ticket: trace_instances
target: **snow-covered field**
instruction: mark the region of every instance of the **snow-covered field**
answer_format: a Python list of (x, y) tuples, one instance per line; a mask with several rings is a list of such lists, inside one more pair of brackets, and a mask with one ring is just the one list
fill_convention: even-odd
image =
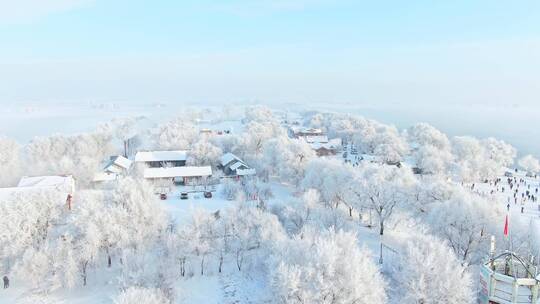
[[(0, 303), (68, 303), (85, 304), (108, 303), (419, 303), (476, 303), (478, 268), (487, 257), (491, 235), (497, 239), (497, 250), (510, 249), (526, 257), (540, 252), (540, 207), (538, 193), (540, 164), (534, 157), (521, 158), (525, 151), (538, 155), (534, 143), (518, 150), (501, 140), (483, 138), (486, 130), (471, 124), (476, 133), (457, 125), (453, 130), (482, 138), (449, 136), (424, 123), (402, 129), (350, 114), (364, 110), (352, 106), (321, 113), (296, 108), (292, 111), (278, 108), (227, 106), (177, 108), (159, 104), (134, 106), (86, 104), (36, 107), (13, 105), (0, 111), (0, 135), (15, 138), (19, 143), (0, 137), (0, 185), (3, 193), (21, 192), (16, 183), (21, 176), (74, 174), (77, 182), (71, 206), (39, 191), (0, 197), (0, 275), (10, 278), (10, 287), (0, 291)], [(187, 150), (189, 166), (212, 166), (213, 177), (211, 185), (177, 186), (158, 187), (158, 182), (144, 180), (138, 163), (107, 185), (93, 183), (92, 179), (112, 155), (123, 154), (122, 140), (131, 142), (135, 150)], [(219, 158), (226, 152), (237, 154), (246, 165), (256, 169), (257, 175), (228, 178)], [(348, 144), (334, 151), (318, 151), (309, 135), (296, 134), (292, 127), (304, 127), (303, 132), (322, 132), (327, 139), (339, 138)], [(404, 113), (408, 118), (392, 116), (400, 127), (415, 115)], [(510, 237), (503, 236), (504, 220), (509, 213)], [(520, 125), (515, 130), (527, 139), (531, 134)], [(205, 188), (213, 193), (211, 199), (203, 196)], [(505, 172), (512, 172), (511, 190)], [(133, 123), (132, 117), (146, 117)]]

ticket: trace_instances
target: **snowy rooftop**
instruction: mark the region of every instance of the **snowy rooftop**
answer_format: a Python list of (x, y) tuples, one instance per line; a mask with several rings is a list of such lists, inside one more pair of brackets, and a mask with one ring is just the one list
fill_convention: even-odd
[(122, 156), (113, 156), (115, 157), (111, 157), (111, 159), (107, 164), (104, 169), (105, 172), (112, 173), (121, 173), (126, 170), (127, 170), (131, 167), (132, 161)]
[(18, 187), (23, 187), (46, 188), (52, 188), (70, 193), (74, 192), (74, 178), (70, 175), (63, 176), (44, 176), (22, 177), (17, 186)]
[(146, 168), (144, 172), (144, 178), (162, 178), (185, 177), (203, 177), (212, 175), (212, 170), (210, 166), (204, 166), (200, 167), (192, 166), (185, 166), (181, 167), (159, 168)]
[(290, 128), (294, 133), (313, 134), (318, 134), (322, 135), (323, 133), (322, 129), (314, 128), (298, 127), (294, 126)]
[(225, 153), (221, 158), (221, 165), (224, 166), (228, 164), (232, 161), (234, 160), (241, 161), (237, 156), (231, 153)]
[(231, 171), (232, 170), (236, 170), (243, 166), (244, 167), (249, 168), (249, 166), (248, 166), (242, 162), (240, 161), (238, 161), (236, 162), (230, 166)]
[(321, 142), (314, 142), (310, 144), (311, 148), (316, 150), (321, 148), (330, 149), (328, 150), (340, 148), (339, 147), (343, 144), (342, 143), (341, 139), (338, 138), (334, 139), (333, 139), (325, 143)]
[(317, 135), (315, 136), (307, 136), (305, 137), (305, 141), (309, 143), (328, 143), (329, 141), (327, 136), (325, 135)]
[(175, 151), (156, 151), (138, 152), (135, 157), (135, 162), (142, 162), (163, 161), (185, 161), (187, 158), (187, 151), (181, 150)]
[(125, 156), (117, 155), (119, 156), (114, 156), (111, 160), (111, 164), (114, 164), (123, 168), (127, 170), (128, 169), (131, 167), (132, 163), (132, 161), (124, 157)]

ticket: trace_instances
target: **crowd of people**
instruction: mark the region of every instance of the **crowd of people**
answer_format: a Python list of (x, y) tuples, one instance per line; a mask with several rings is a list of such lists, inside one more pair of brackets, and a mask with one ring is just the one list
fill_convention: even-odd
[(525, 212), (526, 207), (530, 207), (527, 209), (537, 209), (540, 217), (540, 208), (539, 195), (540, 181), (537, 175), (519, 175), (519, 171), (515, 168), (514, 173), (506, 172), (505, 177), (498, 178), (494, 181), (488, 181), (489, 188), (487, 192), (483, 187), (480, 187), (472, 183), (471, 190), (482, 195), (487, 196), (488, 194), (492, 196), (499, 195), (504, 195), (506, 198), (506, 207), (509, 212), (512, 206), (519, 206), (521, 214)]

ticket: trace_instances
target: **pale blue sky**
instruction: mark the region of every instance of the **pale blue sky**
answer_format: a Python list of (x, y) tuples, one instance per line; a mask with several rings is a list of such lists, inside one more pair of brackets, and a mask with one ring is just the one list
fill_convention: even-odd
[(396, 103), (465, 103), (534, 105), (540, 102), (540, 1), (480, 0), (432, 1), (229, 0), (168, 1), (116, 0), (0, 0), (0, 102), (39, 101), (110, 101), (215, 102), (226, 101)]

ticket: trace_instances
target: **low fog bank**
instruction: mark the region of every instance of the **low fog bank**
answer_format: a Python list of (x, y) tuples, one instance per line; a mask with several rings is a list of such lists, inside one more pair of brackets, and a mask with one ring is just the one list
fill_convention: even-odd
[[(532, 154), (540, 157), (540, 143), (537, 139), (539, 132), (534, 123), (540, 114), (540, 105), (485, 105), (481, 104), (463, 105), (417, 104), (413, 105), (403, 104), (337, 103), (314, 103), (310, 104), (288, 103), (267, 104), (276, 109), (294, 112), (314, 111), (348, 113), (362, 116), (397, 126), (401, 129), (406, 128), (418, 122), (427, 122), (451, 136), (462, 135), (470, 135), (481, 138), (494, 137), (504, 140), (517, 148), (520, 155)], [(100, 123), (109, 121), (114, 118), (140, 116), (145, 116), (157, 122), (165, 121), (185, 111), (211, 107), (218, 110), (222, 107), (235, 108), (260, 102), (253, 102), (217, 104), (177, 103), (114, 102), (116, 103), (83, 103), (75, 104), (65, 103), (29, 104), (25, 105), (15, 104), (4, 106), (0, 111), (0, 134), (13, 138), (20, 142), (26, 142), (37, 136), (46, 136), (55, 133), (77, 133), (93, 130)]]
[[(491, 105), (477, 104), (469, 105), (457, 104), (453, 105), (425, 104), (410, 105), (402, 104), (383, 104), (377, 105), (371, 104), (336, 103), (332, 104), (317, 104), (308, 106), (313, 110), (357, 114), (385, 123), (394, 125), (401, 129), (409, 127), (417, 122), (425, 122), (432, 125), (451, 136), (469, 135), (481, 138), (494, 137), (504, 140), (517, 148), (520, 155), (532, 154), (540, 157), (540, 143), (537, 139), (539, 132), (539, 127), (535, 124), (540, 116), (540, 105), (519, 105), (515, 104), (505, 105)], [(306, 106), (298, 105), (295, 108), (300, 109)]]

